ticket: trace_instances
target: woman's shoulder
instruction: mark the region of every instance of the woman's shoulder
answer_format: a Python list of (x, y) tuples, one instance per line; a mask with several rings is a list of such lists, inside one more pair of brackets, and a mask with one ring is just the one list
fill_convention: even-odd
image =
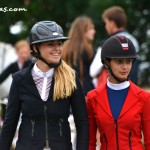
[(12, 75), (13, 80), (18, 81), (20, 81), (23, 77), (27, 69), (22, 69), (24, 70), (21, 70), (17, 72)]
[(149, 100), (150, 98), (150, 92), (149, 92), (146, 90), (136, 85), (132, 82), (130, 82), (130, 85), (133, 91), (137, 93), (141, 98), (142, 99), (144, 100), (148, 98)]
[(150, 92), (147, 91), (143, 89), (141, 89), (141, 93), (140, 94), (141, 98), (145, 100), (149, 99), (150, 101)]
[(99, 86), (96, 88), (88, 92), (87, 96), (91, 99), (93, 99), (93, 98), (98, 96), (99, 95), (103, 95), (106, 91), (106, 84), (102, 84), (104, 85)]
[(31, 64), (31, 65), (19, 71), (18, 71), (12, 75), (13, 80), (17, 81), (16, 82), (20, 81), (29, 74), (31, 73), (31, 70), (34, 64)]

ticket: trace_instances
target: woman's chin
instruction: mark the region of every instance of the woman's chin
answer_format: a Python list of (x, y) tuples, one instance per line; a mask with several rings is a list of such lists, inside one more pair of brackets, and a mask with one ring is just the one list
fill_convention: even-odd
[(126, 77), (122, 78), (118, 78), (122, 81), (124, 81), (128, 78)]
[(60, 60), (59, 58), (58, 60), (50, 61), (48, 62), (54, 64), (58, 64)]

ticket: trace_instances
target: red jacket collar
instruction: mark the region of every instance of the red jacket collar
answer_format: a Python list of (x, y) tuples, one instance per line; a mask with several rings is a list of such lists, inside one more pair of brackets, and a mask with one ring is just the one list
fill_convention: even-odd
[[(130, 80), (130, 85), (128, 93), (124, 104), (120, 114), (119, 117), (120, 117), (125, 114), (128, 110), (136, 104), (140, 99), (139, 93), (140, 93), (143, 91), (133, 83)], [(94, 95), (93, 94), (94, 98), (100, 106), (108, 115), (112, 117), (112, 115), (109, 104), (108, 99), (107, 91), (106, 88), (106, 84), (97, 88), (92, 92)]]

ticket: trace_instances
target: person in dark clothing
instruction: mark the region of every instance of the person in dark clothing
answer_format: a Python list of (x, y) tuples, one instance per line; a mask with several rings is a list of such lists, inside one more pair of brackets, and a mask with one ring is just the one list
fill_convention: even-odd
[(93, 22), (91, 19), (91, 18), (84, 16), (79, 16), (74, 20), (72, 24), (69, 32), (69, 36), (70, 40), (67, 41), (64, 45), (64, 50), (63, 57), (62, 57), (70, 66), (74, 68), (79, 75), (81, 81), (85, 96), (86, 96), (87, 92), (93, 89), (94, 87), (93, 82), (92, 84), (92, 79), (89, 74), (89, 68), (92, 61), (94, 55), (92, 43), (94, 39), (95, 31)]
[[(95, 32), (94, 25), (92, 21), (89, 17), (83, 16), (78, 16), (73, 22), (69, 31), (69, 40), (64, 43), (64, 47), (63, 52), (62, 59), (70, 66), (76, 71), (80, 79), (80, 80), (83, 90), (85, 97), (86, 97), (87, 92), (93, 89), (94, 88), (91, 77), (89, 75), (89, 67), (91, 62), (93, 58), (93, 51), (92, 42), (94, 38)], [(73, 145), (73, 150), (75, 149), (76, 145), (76, 131), (72, 114), (72, 110), (70, 108), (70, 117), (69, 117), (72, 136), (71, 137)]]
[[(31, 60), (29, 59), (30, 57), (30, 49), (29, 44), (27, 40), (22, 40), (18, 41), (15, 45), (16, 53), (18, 57), (18, 60), (12, 63), (6, 68), (3, 71), (0, 75), (0, 84), (2, 84), (8, 76), (13, 74), (18, 71), (25, 68), (30, 64), (31, 64)], [(4, 104), (2, 104), (1, 111), (1, 119), (4, 120), (6, 108), (6, 105)]]
[(18, 72), (13, 75), (13, 81), (11, 87), (6, 114), (4, 122), (0, 136), (0, 149), (5, 150), (9, 150), (10, 148), (17, 125), (19, 118), (21, 112), (22, 116), (21, 123), (19, 129), (18, 139), (16, 145), (16, 150), (72, 150), (71, 137), (70, 133), (70, 129), (68, 120), (70, 107), (71, 106), (74, 117), (77, 130), (77, 145), (76, 150), (88, 150), (88, 120), (86, 107), (84, 95), (78, 78), (74, 70), (65, 63), (61, 58), (63, 50), (63, 43), (69, 38), (64, 36), (63, 31), (60, 25), (53, 21), (42, 21), (36, 23), (32, 28), (29, 37), (31, 52), (31, 54), (37, 58), (37, 62), (22, 70)]
[(12, 63), (1, 73), (0, 78), (0, 84), (11, 74), (13, 74), (18, 71), (27, 67), (27, 65), (28, 67), (31, 62), (31, 60), (27, 60), (23, 65), (24, 66), (20, 69), (19, 70), (18, 62), (14, 62)]
[(29, 45), (27, 40), (22, 40), (18, 41), (15, 45), (16, 53), (18, 57), (18, 60), (15, 62), (11, 63), (8, 67), (4, 69), (2, 73), (0, 75), (0, 85), (9, 75), (13, 74), (18, 71), (28, 66), (31, 62), (29, 59), (30, 57), (30, 50)]

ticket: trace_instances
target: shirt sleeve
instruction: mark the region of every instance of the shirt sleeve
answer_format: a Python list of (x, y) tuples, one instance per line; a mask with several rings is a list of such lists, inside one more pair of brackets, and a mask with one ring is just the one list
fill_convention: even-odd
[(3, 71), (0, 75), (0, 85), (12, 72), (12, 68), (13, 64), (10, 64), (7, 68), (6, 67), (4, 71), (3, 69)]

